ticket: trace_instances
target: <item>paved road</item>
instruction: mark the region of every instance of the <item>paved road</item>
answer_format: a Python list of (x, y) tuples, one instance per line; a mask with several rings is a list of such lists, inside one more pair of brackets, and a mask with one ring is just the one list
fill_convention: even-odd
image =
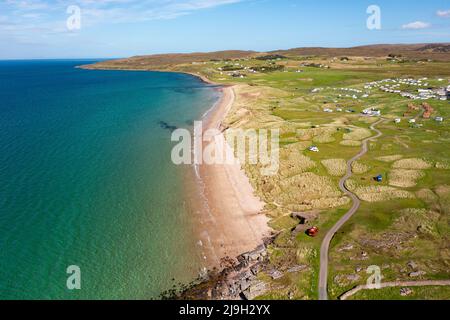
[(376, 135), (362, 141), (362, 149), (360, 153), (347, 162), (347, 174), (339, 181), (339, 187), (345, 194), (351, 198), (353, 204), (351, 208), (326, 234), (321, 246), (320, 253), (319, 291), (319, 300), (328, 300), (327, 284), (328, 276), (328, 268), (329, 248), (331, 241), (337, 232), (356, 212), (360, 206), (360, 201), (356, 195), (346, 188), (345, 183), (353, 174), (352, 171), (352, 164), (363, 156), (368, 152), (368, 142), (382, 136), (382, 132), (374, 127), (385, 120), (384, 119), (380, 119), (369, 128), (376, 132)]
[[(398, 287), (407, 287), (430, 286), (450, 286), (450, 280), (427, 280), (423, 281), (400, 281), (381, 283), (379, 289), (385, 288)], [(345, 300), (362, 290), (374, 290), (367, 285), (359, 285), (344, 294), (340, 298), (340, 300)]]

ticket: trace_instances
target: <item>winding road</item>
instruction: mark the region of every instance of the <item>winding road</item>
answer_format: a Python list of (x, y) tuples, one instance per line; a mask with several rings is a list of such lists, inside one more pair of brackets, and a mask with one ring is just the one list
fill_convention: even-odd
[(329, 249), (330, 244), (333, 238), (340, 228), (356, 213), (360, 206), (361, 202), (356, 195), (346, 188), (345, 184), (348, 179), (352, 177), (353, 174), (352, 169), (352, 164), (363, 156), (369, 151), (368, 142), (369, 142), (382, 136), (382, 132), (375, 128), (375, 126), (386, 120), (381, 119), (370, 126), (370, 129), (376, 132), (377, 134), (362, 141), (362, 150), (357, 155), (347, 162), (347, 174), (339, 181), (339, 187), (345, 194), (351, 198), (353, 204), (349, 211), (330, 229), (323, 240), (320, 251), (320, 261), (319, 284), (319, 300), (328, 300), (327, 282), (328, 278), (328, 271)]

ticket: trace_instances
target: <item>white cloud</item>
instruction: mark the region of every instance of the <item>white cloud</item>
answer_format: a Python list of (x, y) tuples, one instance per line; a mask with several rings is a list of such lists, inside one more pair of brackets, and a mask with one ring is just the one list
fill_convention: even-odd
[(436, 12), (437, 16), (445, 18), (450, 18), (450, 10), (440, 10)]
[(0, 1), (0, 10), (9, 10), (10, 16), (19, 22), (20, 18), (36, 18), (35, 23), (41, 22), (37, 18), (43, 15), (47, 15), (52, 21), (52, 15), (61, 16), (69, 5), (77, 5), (81, 8), (81, 12), (85, 25), (90, 25), (104, 23), (115, 23), (138, 22), (162, 19), (172, 19), (191, 14), (196, 11), (242, 2), (247, 0), (58, 0), (50, 6), (45, 0), (7, 0), (2, 4)]
[(430, 28), (431, 26), (431, 24), (426, 22), (418, 21), (414, 22), (412, 22), (404, 25), (403, 24), (402, 29), (411, 30), (416, 30)]
[(14, 6), (15, 7), (19, 10), (29, 11), (38, 10), (48, 9), (49, 8), (49, 4), (47, 2), (39, 0), (7, 0), (4, 2), (8, 5)]
[(68, 16), (66, 10), (69, 5), (78, 5), (81, 10), (82, 28), (88, 28), (94, 25), (142, 22), (161, 19), (173, 19), (191, 14), (197, 11), (242, 2), (247, 0), (56, 0), (52, 3), (45, 0), (0, 0), (0, 11), (8, 19), (0, 18), (0, 39), (15, 37), (28, 38), (35, 40), (57, 34), (68, 33), (65, 27), (65, 20)]
[(95, 22), (104, 22), (101, 20), (112, 23), (125, 22), (135, 22), (162, 19), (172, 19), (193, 13), (195, 11), (241, 2), (245, 0), (153, 0), (106, 0), (102, 1), (82, 0), (78, 0), (83, 13), (90, 19), (98, 20)]

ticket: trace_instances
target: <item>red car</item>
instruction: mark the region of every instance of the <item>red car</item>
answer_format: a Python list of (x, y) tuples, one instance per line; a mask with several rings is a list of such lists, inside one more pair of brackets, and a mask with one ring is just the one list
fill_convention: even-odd
[(318, 227), (313, 227), (309, 229), (306, 232), (307, 235), (311, 237), (315, 237), (319, 232), (319, 231)]

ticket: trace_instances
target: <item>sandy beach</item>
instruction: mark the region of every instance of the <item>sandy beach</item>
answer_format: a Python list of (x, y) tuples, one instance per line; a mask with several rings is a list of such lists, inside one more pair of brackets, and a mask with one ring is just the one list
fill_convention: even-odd
[[(200, 255), (206, 269), (221, 268), (221, 260), (228, 257), (233, 258), (254, 249), (263, 243), (264, 239), (271, 236), (272, 229), (268, 225), (269, 220), (262, 212), (265, 205), (255, 194), (248, 178), (240, 165), (201, 165), (198, 170), (199, 178), (195, 187), (200, 195), (196, 194), (194, 202), (200, 202), (200, 204), (192, 204), (195, 213), (194, 222), (200, 249)], [(223, 121), (233, 105), (235, 98), (234, 86), (221, 86), (222, 97), (203, 120), (203, 131), (213, 128), (220, 129)], [(158, 70), (154, 68), (145, 70), (128, 69), (139, 71), (166, 72), (175, 72), (188, 74), (196, 77), (209, 85), (218, 85), (199, 73), (178, 71)], [(213, 143), (225, 139), (222, 133)], [(92, 68), (91, 64), (82, 68)], [(204, 143), (203, 148), (207, 148), (208, 143)]]
[[(268, 226), (268, 218), (261, 213), (265, 204), (255, 194), (249, 180), (239, 164), (232, 165), (223, 164), (219, 165), (201, 165), (199, 170), (204, 196), (206, 203), (205, 209), (200, 212), (198, 228), (203, 258), (208, 268), (215, 267), (220, 267), (220, 259), (227, 257), (234, 258), (241, 254), (252, 250), (262, 243), (264, 238), (270, 235), (271, 230)], [(222, 97), (204, 122), (204, 130), (215, 128), (219, 129), (223, 120), (228, 113), (235, 99), (234, 87), (223, 87), (222, 92)], [(223, 133), (217, 138), (224, 139)], [(205, 143), (204, 148), (209, 144)]]

